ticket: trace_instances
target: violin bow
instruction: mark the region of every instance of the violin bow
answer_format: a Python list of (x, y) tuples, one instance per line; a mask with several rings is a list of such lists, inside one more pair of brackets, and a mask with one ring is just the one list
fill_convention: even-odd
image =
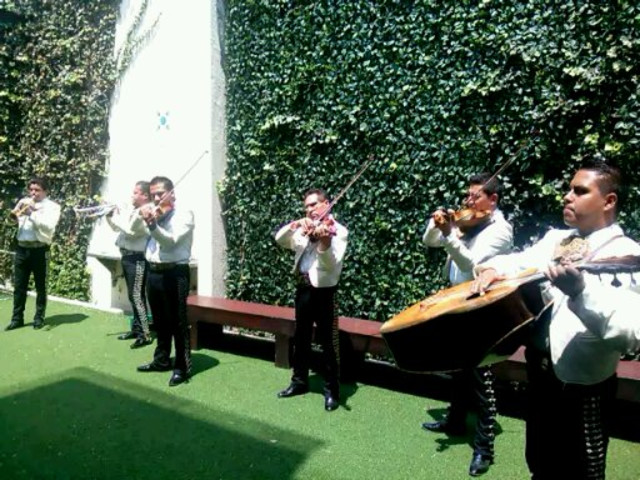
[[(522, 142), (515, 153), (502, 165), (496, 170), (474, 195), (477, 199), (480, 190), (481, 192), (489, 183), (493, 181), (515, 161), (523, 150), (525, 146), (529, 145), (533, 140), (533, 139), (538, 137), (538, 135), (534, 135), (534, 136)], [(538, 131), (534, 129), (532, 133), (536, 133)], [(465, 206), (468, 201), (469, 200), (465, 201)]]
[(207, 148), (202, 153), (190, 167), (186, 171), (173, 185), (173, 188), (162, 196), (159, 202), (159, 205), (171, 195), (173, 194), (176, 188), (187, 176), (196, 166), (199, 162), (209, 151)]
[(345, 194), (357, 180), (368, 168), (373, 162), (375, 156), (370, 155), (366, 161), (362, 165), (358, 172), (354, 175), (344, 188), (339, 192), (329, 204), (327, 208), (317, 219), (317, 221), (322, 221), (331, 211), (333, 207)]

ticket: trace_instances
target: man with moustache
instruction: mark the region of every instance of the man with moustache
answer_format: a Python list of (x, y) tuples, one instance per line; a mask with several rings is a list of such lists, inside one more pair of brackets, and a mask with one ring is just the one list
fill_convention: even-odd
[(326, 193), (320, 189), (310, 189), (304, 195), (305, 217), (286, 224), (280, 228), (275, 237), (277, 244), (295, 252), (293, 271), (298, 281), (295, 296), (295, 307), (296, 327), (292, 362), (293, 372), (290, 385), (277, 394), (280, 399), (308, 393), (309, 389), (308, 379), (309, 374), (313, 329), (314, 323), (317, 330), (316, 338), (322, 346), (325, 382), (324, 393), (326, 411), (333, 411), (338, 408), (340, 396), (339, 385), (339, 365), (338, 316), (336, 310), (336, 294), (347, 246), (348, 231), (329, 214), (330, 202)]
[[(157, 344), (152, 361), (137, 368), (139, 372), (157, 372), (173, 370), (168, 386), (176, 386), (188, 381), (191, 373), (191, 356), (186, 303), (190, 285), (190, 269), (189, 264), (193, 240), (194, 218), (190, 210), (181, 209), (176, 205), (173, 182), (168, 177), (156, 176), (150, 182), (150, 192), (153, 205), (141, 208), (141, 215), (147, 226), (150, 236), (145, 252), (145, 257), (149, 264), (148, 289), (148, 297), (157, 336)], [(172, 367), (170, 357), (173, 341), (175, 348), (175, 361)]]

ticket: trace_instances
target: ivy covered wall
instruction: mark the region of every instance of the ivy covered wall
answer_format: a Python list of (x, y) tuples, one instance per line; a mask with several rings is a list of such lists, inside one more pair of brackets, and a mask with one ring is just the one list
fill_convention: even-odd
[(420, 242), (426, 220), (435, 206), (458, 206), (470, 173), (493, 171), (519, 150), (516, 161), (504, 174), (503, 208), (515, 225), (518, 245), (526, 244), (561, 221), (560, 201), (568, 180), (583, 154), (598, 152), (620, 164), (631, 186), (620, 219), (637, 239), (640, 233), (640, 218), (638, 182), (640, 30), (640, 5), (630, 1), (547, 2), (510, 0), (445, 2), (430, 0), (411, 2), (396, 0), (362, 1), (228, 0), (226, 34), (226, 64), (228, 79), (228, 168), (226, 181), (219, 187), (225, 200), (229, 269), (226, 288), (230, 297), (280, 304), (292, 304), (291, 253), (278, 250), (273, 241), (273, 231), (282, 222), (301, 216), (301, 193), (311, 186), (324, 187), (335, 196), (371, 153), (376, 161), (335, 208), (336, 217), (349, 227), (351, 240), (341, 287), (341, 313), (382, 320), (445, 284), (440, 276), (444, 252), (424, 250)]
[[(49, 283), (49, 293), (69, 298), (88, 299), (88, 275), (85, 267), (87, 245), (91, 224), (85, 221), (77, 221), (71, 206), (85, 203), (97, 193), (102, 181), (108, 154), (108, 115), (114, 82), (113, 41), (116, 17), (120, 2), (116, 0), (24, 0), (18, 1), (6, 0), (1, 5), (14, 21), (0, 26), (0, 201), (4, 201), (4, 209), (7, 213), (19, 198), (25, 195), (25, 183), (33, 174), (49, 177), (51, 188), (50, 196), (63, 206), (62, 215), (52, 247)], [(9, 220), (8, 215), (1, 215), (0, 220), (0, 279), (10, 278), (12, 258), (10, 254), (15, 233), (15, 223)]]

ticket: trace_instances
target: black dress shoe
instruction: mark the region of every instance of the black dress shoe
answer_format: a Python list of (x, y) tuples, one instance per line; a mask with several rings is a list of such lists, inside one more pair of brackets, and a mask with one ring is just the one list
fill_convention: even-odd
[(151, 344), (154, 342), (149, 338), (137, 338), (130, 346), (131, 349), (135, 349), (143, 347)]
[(40, 329), (42, 329), (44, 326), (44, 321), (42, 320), (34, 320), (33, 324), (33, 328), (37, 330)]
[(132, 332), (131, 331), (120, 335), (117, 338), (120, 340), (128, 340), (136, 338), (136, 335)]
[(422, 428), (429, 431), (441, 433), (445, 433), (453, 435), (463, 435), (466, 430), (463, 425), (452, 424), (444, 419), (443, 421), (427, 422), (422, 423)]
[(337, 396), (334, 396), (330, 394), (325, 394), (325, 410), (327, 411), (331, 411), (336, 410), (339, 406), (339, 401)]
[(470, 466), (469, 471), (469, 476), (479, 476), (487, 472), (490, 466), (494, 462), (491, 456), (483, 455), (478, 453), (474, 453)]
[(23, 327), (24, 325), (24, 323), (23, 322), (11, 321), (7, 327), (5, 327), (5, 331), (8, 331)]
[(307, 385), (303, 384), (292, 383), (285, 389), (277, 393), (278, 398), (285, 398), (304, 394), (308, 393), (309, 389)]
[(165, 366), (156, 364), (152, 362), (147, 364), (141, 365), (137, 367), (137, 371), (142, 372), (163, 372), (171, 370), (171, 366), (169, 365)]
[(174, 371), (169, 381), (169, 386), (176, 386), (186, 382), (188, 382), (189, 378), (188, 374), (185, 373), (180, 371)]

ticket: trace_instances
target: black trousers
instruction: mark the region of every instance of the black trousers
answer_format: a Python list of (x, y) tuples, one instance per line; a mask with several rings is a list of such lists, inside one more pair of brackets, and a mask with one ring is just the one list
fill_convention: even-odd
[(556, 376), (549, 357), (530, 347), (526, 351), (528, 383), (528, 408), (526, 422), (526, 459), (533, 480), (561, 479), (574, 480), (601, 480), (605, 478), (606, 456), (609, 439), (609, 427), (617, 386), (617, 379), (615, 375), (600, 383), (586, 386), (561, 382)]
[(452, 373), (453, 388), (452, 400), (449, 410), (447, 420), (455, 429), (461, 430), (465, 428), (467, 413), (475, 410), (477, 414), (473, 445), (474, 453), (478, 453), (493, 459), (496, 422), (496, 400), (494, 386), (494, 375), (489, 367), (479, 367)]
[(16, 250), (14, 264), (14, 288), (12, 322), (24, 323), (24, 313), (30, 276), (33, 274), (36, 291), (36, 305), (34, 317), (35, 322), (44, 322), (47, 300), (46, 283), (48, 270), (49, 250), (48, 246), (33, 248), (26, 248), (18, 246)]
[(149, 303), (156, 328), (157, 342), (153, 362), (160, 366), (167, 367), (171, 365), (170, 360), (172, 341), (175, 347), (175, 359), (174, 370), (188, 375), (191, 371), (191, 355), (189, 339), (189, 326), (187, 316), (187, 298), (189, 293), (190, 277), (190, 270), (188, 265), (177, 265), (169, 269), (156, 271), (151, 267), (149, 272), (147, 286)]
[(335, 303), (336, 287), (318, 288), (308, 285), (302, 285), (297, 288), (295, 299), (296, 331), (294, 337), (294, 347), (292, 359), (293, 369), (292, 383), (308, 385), (312, 340), (314, 323), (316, 327), (316, 339), (321, 346), (325, 381), (325, 392), (339, 398), (339, 341), (338, 320)]
[(146, 339), (149, 337), (149, 325), (147, 315), (147, 307), (146, 284), (148, 272), (148, 265), (142, 252), (134, 254), (123, 254), (121, 261), (129, 300), (132, 307), (133, 317), (132, 331), (137, 338)]

